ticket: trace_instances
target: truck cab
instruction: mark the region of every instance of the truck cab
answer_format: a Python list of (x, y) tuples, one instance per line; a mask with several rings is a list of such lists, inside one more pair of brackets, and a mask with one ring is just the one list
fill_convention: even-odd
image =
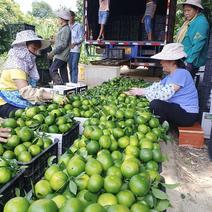
[(110, 9), (108, 21), (105, 27), (105, 36), (104, 40), (97, 41), (97, 39), (100, 27), (98, 23), (98, 18), (99, 0), (84, 0), (84, 21), (86, 37), (85, 42), (86, 48), (89, 55), (93, 56), (97, 53), (101, 53), (103, 60), (119, 60), (127, 62), (132, 67), (137, 66), (156, 67), (160, 66), (156, 62), (150, 59), (150, 56), (160, 51), (164, 44), (173, 41), (174, 26), (175, 24), (176, 0), (158, 0), (156, 12), (153, 21), (153, 41), (148, 41), (144, 26), (141, 20), (145, 12), (146, 2), (145, 0), (110, 0)]

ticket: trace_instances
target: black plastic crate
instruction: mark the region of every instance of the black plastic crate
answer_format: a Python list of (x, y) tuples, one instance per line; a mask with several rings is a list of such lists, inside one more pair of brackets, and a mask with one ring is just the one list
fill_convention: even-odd
[(69, 88), (71, 89), (64, 90), (64, 95), (68, 95), (77, 94), (77, 89), (75, 88)]
[(37, 182), (43, 177), (46, 167), (48, 167), (48, 159), (52, 156), (56, 156), (55, 161), (56, 163), (58, 159), (58, 141), (59, 140), (55, 139), (53, 144), (48, 147), (48, 148), (44, 150), (39, 154), (32, 159), (31, 162), (26, 163), (18, 162), (18, 164), (23, 166), (27, 166), (27, 168), (26, 168), (23, 176), (25, 180), (25, 186), (24, 188), (26, 192), (30, 191), (32, 188), (31, 183), (35, 184)]
[(3, 208), (7, 201), (12, 198), (16, 197), (16, 188), (20, 189), (21, 195), (24, 195), (25, 187), (27, 183), (26, 181), (27, 181), (25, 177), (24, 179), (25, 169), (24, 169), (20, 171), (19, 171), (15, 177), (10, 181), (6, 184), (0, 188), (0, 211), (3, 211)]
[(81, 93), (87, 91), (88, 87), (86, 84), (85, 86), (83, 86), (77, 87), (77, 93)]
[(79, 137), (79, 122), (76, 122), (72, 128), (66, 133), (62, 136), (62, 145), (59, 144), (59, 148), (61, 148), (61, 150), (59, 150), (62, 154), (64, 153), (70, 148), (74, 141), (75, 140)]

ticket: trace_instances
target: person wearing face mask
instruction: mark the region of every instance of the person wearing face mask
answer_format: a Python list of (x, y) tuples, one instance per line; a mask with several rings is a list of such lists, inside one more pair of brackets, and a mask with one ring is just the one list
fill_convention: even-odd
[(34, 31), (30, 30), (25, 30), (17, 33), (15, 41), (12, 44), (12, 48), (8, 51), (8, 56), (3, 68), (0, 79), (0, 117), (5, 118), (9, 117), (10, 112), (16, 110), (20, 108), (25, 108), (35, 103), (50, 100), (57, 101), (62, 103), (63, 97), (47, 92), (43, 89), (35, 88), (32, 87), (31, 82), (39, 80), (39, 76), (35, 61), (38, 51), (43, 49), (49, 46), (50, 44), (49, 42), (42, 39), (37, 36)]
[(199, 111), (197, 90), (195, 86), (194, 82), (190, 74), (186, 69), (183, 60), (187, 55), (184, 51), (183, 45), (179, 43), (171, 43), (164, 46), (163, 50), (159, 53), (151, 57), (153, 59), (160, 60), (163, 71), (167, 73), (167, 76), (158, 83), (154, 83), (150, 86), (146, 88), (134, 88), (125, 93), (129, 95), (145, 96), (150, 102), (150, 109), (155, 115), (159, 116), (160, 122), (168, 121), (171, 124), (175, 126), (192, 126), (197, 120)]
[(185, 22), (179, 30), (176, 36), (176, 40), (175, 41), (183, 44), (184, 45), (184, 49), (187, 55), (186, 63), (186, 67), (189, 71), (191, 74), (193, 78), (194, 78), (200, 67), (205, 65), (207, 57), (207, 50), (209, 34), (209, 24), (204, 14), (202, 13), (203, 7), (201, 4), (201, 0), (186, 0), (186, 2), (178, 4), (182, 6), (182, 7), (185, 18)]

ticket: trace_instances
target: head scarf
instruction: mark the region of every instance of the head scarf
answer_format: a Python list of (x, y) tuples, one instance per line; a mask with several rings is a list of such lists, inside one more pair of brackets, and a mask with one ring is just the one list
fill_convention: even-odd
[(189, 22), (187, 19), (179, 30), (176, 36), (175, 42), (179, 43), (183, 43), (182, 42), (187, 32), (188, 28), (190, 24), (197, 16), (197, 13)]
[(20, 69), (24, 71), (28, 76), (29, 78), (37, 81), (40, 78), (39, 75), (36, 64), (35, 59), (36, 61), (36, 56), (29, 52), (29, 51), (26, 46), (26, 45), (17, 45), (13, 46), (8, 53), (8, 58), (5, 63), (4, 65), (4, 69)]

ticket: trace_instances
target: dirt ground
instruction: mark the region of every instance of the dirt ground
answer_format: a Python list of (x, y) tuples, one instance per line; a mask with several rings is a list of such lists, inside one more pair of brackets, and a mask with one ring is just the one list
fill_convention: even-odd
[(166, 183), (170, 184), (177, 183), (181, 183), (176, 189), (172, 190), (166, 190), (170, 198), (173, 208), (169, 209), (168, 212), (212, 212), (212, 164), (209, 160), (206, 146), (202, 149), (198, 149), (183, 147), (178, 147), (178, 142), (177, 135), (173, 135), (173, 141), (167, 144), (162, 144), (162, 151), (168, 156), (169, 160), (164, 162), (162, 175), (165, 177)]

